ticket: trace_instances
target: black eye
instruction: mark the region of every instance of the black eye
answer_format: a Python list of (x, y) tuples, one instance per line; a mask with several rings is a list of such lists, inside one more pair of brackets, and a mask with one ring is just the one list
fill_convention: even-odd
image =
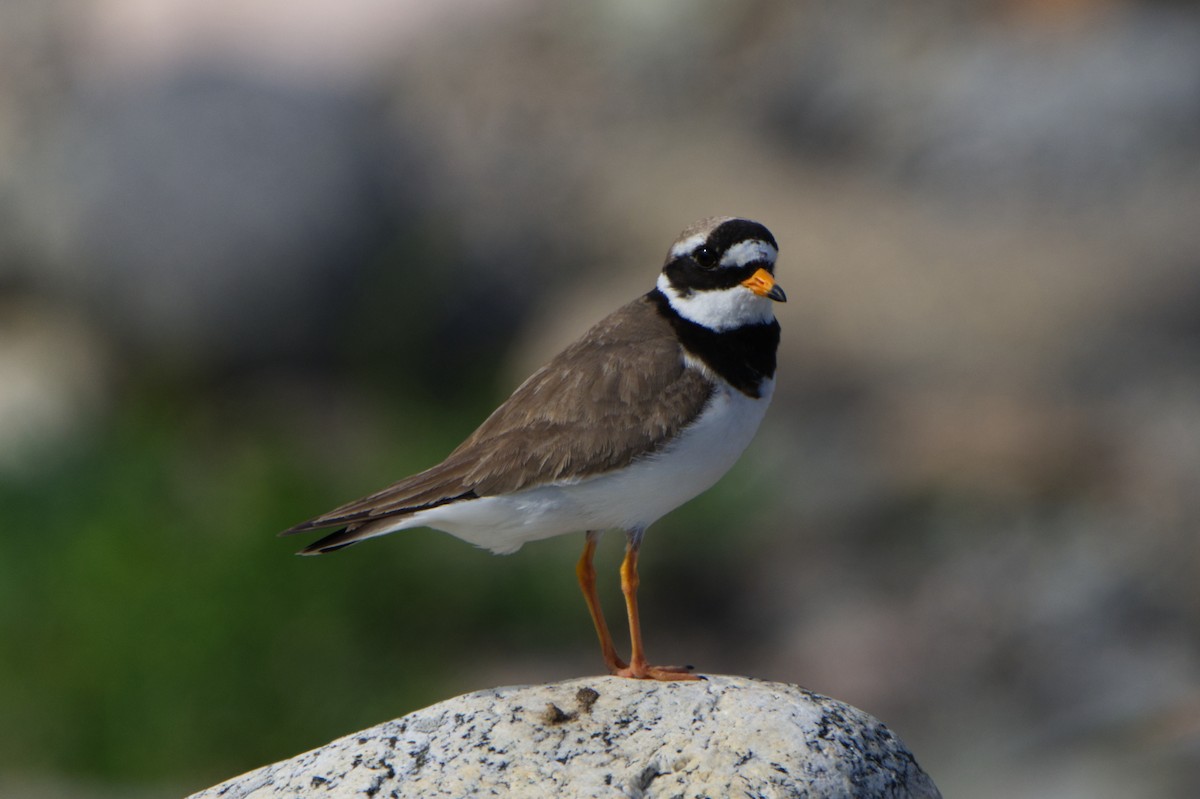
[(692, 254), (693, 259), (704, 269), (712, 269), (717, 265), (718, 261), (717, 253), (713, 250), (706, 246), (700, 245)]

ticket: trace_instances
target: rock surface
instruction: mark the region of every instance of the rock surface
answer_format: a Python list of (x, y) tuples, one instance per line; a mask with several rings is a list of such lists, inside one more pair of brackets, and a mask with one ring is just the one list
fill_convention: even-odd
[(267, 799), (271, 797), (544, 797), (558, 793), (563, 797), (939, 797), (940, 793), (905, 746), (882, 723), (856, 708), (795, 686), (727, 676), (709, 676), (702, 682), (654, 683), (596, 676), (547, 685), (497, 688), (460, 696), (340, 739), (318, 749), (251, 772), (196, 794), (190, 799)]

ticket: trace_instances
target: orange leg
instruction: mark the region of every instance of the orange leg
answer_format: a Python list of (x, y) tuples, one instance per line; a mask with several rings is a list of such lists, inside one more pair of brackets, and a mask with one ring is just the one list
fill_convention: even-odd
[(629, 531), (626, 553), (620, 569), (622, 589), (626, 602), (632, 649), (629, 666), (613, 671), (619, 676), (641, 679), (667, 680), (696, 680), (700, 678), (690, 673), (690, 667), (665, 667), (648, 665), (644, 652), (637, 599), (639, 580), (637, 569), (637, 563), (642, 535), (642, 530)]
[(593, 560), (600, 533), (596, 531), (587, 531), (585, 547), (576, 567), (577, 576), (600, 642), (604, 659), (609, 671), (615, 674), (628, 668), (627, 664), (618, 656), (601, 608), (596, 588), (596, 576)]

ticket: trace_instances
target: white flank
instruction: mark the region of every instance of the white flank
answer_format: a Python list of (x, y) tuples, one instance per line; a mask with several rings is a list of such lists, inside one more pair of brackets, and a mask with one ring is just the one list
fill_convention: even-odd
[(773, 394), (774, 380), (763, 381), (761, 398), (751, 398), (721, 383), (699, 418), (665, 449), (616, 472), (569, 483), (532, 488), (509, 495), (462, 501), (424, 511), (399, 521), (392, 531), (425, 525), (445, 532), (501, 555), (515, 551), (525, 543), (576, 531), (615, 529), (644, 529), (668, 512), (708, 489), (731, 467), (753, 438)]
[(727, 289), (700, 291), (692, 291), (685, 295), (675, 289), (665, 274), (660, 274), (656, 286), (667, 298), (673, 309), (682, 317), (717, 332), (733, 329), (749, 324), (766, 324), (774, 320), (773, 301), (758, 295), (741, 284)]

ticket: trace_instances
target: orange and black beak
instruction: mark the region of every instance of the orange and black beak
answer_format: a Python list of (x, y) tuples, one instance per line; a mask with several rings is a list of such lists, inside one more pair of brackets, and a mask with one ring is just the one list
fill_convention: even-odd
[(773, 275), (764, 268), (759, 268), (752, 276), (741, 283), (757, 295), (778, 302), (786, 302), (786, 295), (782, 288), (776, 283)]

